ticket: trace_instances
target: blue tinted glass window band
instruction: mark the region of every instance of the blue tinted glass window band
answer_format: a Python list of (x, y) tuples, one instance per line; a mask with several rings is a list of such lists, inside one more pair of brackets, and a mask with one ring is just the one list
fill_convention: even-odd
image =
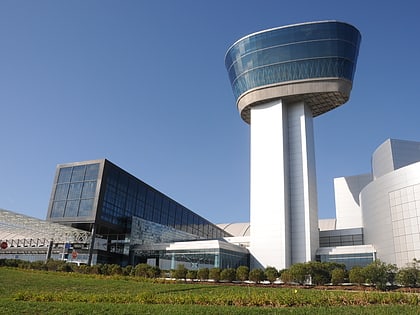
[(322, 67), (318, 70), (322, 70), (327, 63), (331, 67), (331, 62), (340, 61), (338, 60), (350, 62), (349, 63), (354, 66), (354, 61), (349, 59), (344, 58), (337, 56), (326, 56), (326, 57), (299, 59), (284, 62), (274, 63), (270, 64), (266, 64), (261, 66), (250, 68), (245, 71), (241, 73), (235, 78), (231, 81), (233, 86), (240, 77), (244, 76), (256, 70), (265, 68), (282, 69), (288, 70), (288, 64), (297, 64), (306, 65), (309, 69), (301, 69), (304, 71), (309, 72), (314, 70), (314, 67), (318, 66)]
[(360, 33), (351, 25), (334, 21), (335, 22), (316, 23), (312, 23), (305, 25), (301, 24), (287, 27), (264, 31), (244, 38), (235, 43), (229, 50), (226, 56), (226, 62), (228, 62), (231, 56), (235, 56), (242, 53), (243, 54), (249, 51), (280, 44), (294, 42), (303, 40), (340, 38), (345, 39), (358, 45), (360, 42)]
[(254, 88), (277, 83), (315, 78), (328, 77), (335, 77), (344, 78), (352, 81), (354, 73), (354, 65), (351, 61), (337, 58), (326, 58), (321, 59), (316, 59), (267, 66), (258, 68), (247, 72), (240, 77), (231, 85), (236, 99), (245, 92)]
[(358, 47), (352, 42), (346, 41), (339, 38), (335, 38), (333, 39), (325, 39), (308, 41), (304, 41), (272, 46), (254, 50), (242, 55), (237, 55), (233, 62), (226, 66), (228, 73), (238, 63), (247, 65), (247, 60), (258, 61), (263, 64), (267, 60), (267, 56), (270, 56), (272, 60), (285, 61), (291, 61), (290, 56), (295, 56), (299, 54), (303, 54), (303, 58), (307, 57), (308, 58), (319, 56), (325, 56), (325, 53), (330, 53), (335, 50), (339, 56), (354, 60), (357, 56)]

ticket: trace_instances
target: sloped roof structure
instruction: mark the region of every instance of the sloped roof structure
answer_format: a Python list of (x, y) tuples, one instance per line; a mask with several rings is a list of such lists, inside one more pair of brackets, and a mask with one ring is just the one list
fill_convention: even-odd
[(40, 240), (53, 241), (56, 243), (87, 243), (90, 238), (90, 233), (82, 230), (59, 224), (46, 221), (16, 213), (8, 210), (0, 209), (0, 242), (6, 242), (11, 243), (12, 241), (23, 240)]

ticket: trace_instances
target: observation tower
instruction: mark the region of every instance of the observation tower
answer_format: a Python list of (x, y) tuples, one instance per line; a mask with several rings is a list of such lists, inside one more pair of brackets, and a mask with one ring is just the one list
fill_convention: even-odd
[(233, 44), (226, 53), (225, 62), (238, 109), (243, 120), (250, 125), (250, 179), (250, 237), (251, 268), (272, 266), (278, 269), (284, 269), (295, 263), (314, 260), (316, 250), (319, 246), (318, 216), (313, 127), (313, 118), (344, 104), (349, 98), (355, 71), (361, 36), (358, 30), (350, 24), (335, 21), (321, 21), (284, 26), (262, 31), (245, 36)]

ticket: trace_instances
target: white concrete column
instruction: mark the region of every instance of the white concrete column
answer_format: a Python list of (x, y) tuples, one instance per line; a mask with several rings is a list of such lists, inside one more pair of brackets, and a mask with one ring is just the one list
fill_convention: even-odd
[(272, 266), (281, 269), (289, 267), (292, 263), (312, 260), (319, 243), (316, 179), (312, 116), (310, 108), (303, 103), (291, 104), (285, 104), (281, 99), (251, 107), (251, 178), (250, 227), (251, 231), (250, 248), (251, 253), (254, 258), (251, 262), (251, 268)]
[(313, 128), (313, 120), (310, 108), (302, 102), (287, 105), (288, 116), (289, 172), (290, 207), (292, 250), (291, 263), (306, 262), (314, 259), (316, 250), (319, 246), (318, 217), (314, 143)]
[(283, 269), (290, 264), (289, 210), (288, 203), (288, 184), (287, 153), (287, 127), (286, 110), (280, 99), (260, 105), (251, 108), (251, 144), (250, 203), (250, 250), (254, 259), (251, 259), (251, 268), (272, 266), (278, 269)]

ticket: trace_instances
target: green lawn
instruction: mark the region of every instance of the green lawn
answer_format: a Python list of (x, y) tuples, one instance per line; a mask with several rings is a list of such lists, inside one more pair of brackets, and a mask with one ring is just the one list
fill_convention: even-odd
[(110, 277), (70, 273), (33, 271), (9, 268), (0, 268), (0, 314), (144, 314), (338, 314), (419, 314), (419, 296), (415, 294), (400, 293), (329, 291), (310, 289), (276, 288), (245, 286), (227, 286), (212, 284), (158, 283), (131, 277)]

